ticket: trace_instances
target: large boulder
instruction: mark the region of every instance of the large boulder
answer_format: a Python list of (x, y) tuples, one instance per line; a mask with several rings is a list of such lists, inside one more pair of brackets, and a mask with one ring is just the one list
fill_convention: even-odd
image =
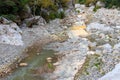
[(18, 27), (16, 23), (11, 22), (4, 18), (3, 19), (2, 24), (0, 24), (0, 43), (5, 44), (18, 45), (23, 45), (22, 36), (22, 30)]
[(99, 1), (96, 3), (96, 6), (103, 7), (105, 7), (105, 4), (103, 2)]
[(34, 17), (25, 19), (23, 22), (24, 23), (20, 26), (23, 27), (31, 27), (36, 24), (37, 25), (41, 25), (42, 26), (46, 24), (46, 21), (40, 16), (36, 16)]

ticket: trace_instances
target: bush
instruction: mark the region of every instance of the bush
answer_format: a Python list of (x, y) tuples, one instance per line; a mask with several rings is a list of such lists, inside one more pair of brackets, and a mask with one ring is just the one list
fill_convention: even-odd
[(101, 7), (97, 6), (94, 6), (96, 7), (92, 10), (95, 12)]
[(120, 7), (120, 0), (100, 0), (105, 3), (105, 7), (110, 8), (114, 7), (112, 6)]
[[(20, 21), (23, 21), (26, 17), (27, 19), (31, 13), (31, 15), (40, 15), (48, 21), (52, 19), (59, 18), (63, 18), (65, 16), (64, 13), (65, 12), (58, 12), (59, 7), (60, 8), (64, 8), (68, 6), (66, 4), (71, 0), (0, 0), (0, 16), (4, 16), (5, 18), (10, 19), (14, 21), (14, 18), (15, 20), (17, 16), (20, 17)], [(27, 12), (28, 10), (28, 6), (30, 10), (30, 14), (28, 12)]]
[(6, 15), (0, 15), (3, 17), (9, 20), (10, 20), (14, 21), (16, 18), (16, 16), (12, 14), (8, 14)]

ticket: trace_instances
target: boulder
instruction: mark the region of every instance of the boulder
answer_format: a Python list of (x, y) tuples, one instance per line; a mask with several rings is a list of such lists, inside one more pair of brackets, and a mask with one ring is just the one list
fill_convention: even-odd
[(3, 17), (0, 17), (0, 24), (7, 24), (11, 22), (12, 21), (10, 21)]
[(22, 67), (29, 65), (26, 63), (20, 63), (19, 66)]
[(75, 25), (72, 27), (70, 27), (70, 31), (69, 29), (68, 34), (69, 38), (73, 38), (82, 37), (87, 37), (89, 35), (87, 31), (83, 30), (87, 28), (86, 27), (85, 25), (79, 26), (80, 25)]
[[(23, 22), (24, 23), (20, 26), (25, 27), (33, 27), (31, 26), (36, 24), (37, 25), (41, 25), (42, 26), (46, 24), (46, 21), (40, 16), (36, 16), (34, 17), (25, 19)], [(24, 25), (26, 26), (23, 26)]]
[(96, 6), (103, 7), (105, 7), (105, 4), (103, 2), (99, 1), (96, 3)]
[(89, 34), (83, 29), (79, 30), (70, 30), (68, 33), (69, 38), (73, 38), (82, 37), (87, 37)]
[(6, 23), (9, 21), (6, 22), (5, 20), (4, 24), (0, 24), (0, 42), (1, 44), (5, 44), (18, 45), (23, 45), (22, 36), (22, 30), (16, 25), (18, 24), (11, 22), (13, 23), (5, 24)]

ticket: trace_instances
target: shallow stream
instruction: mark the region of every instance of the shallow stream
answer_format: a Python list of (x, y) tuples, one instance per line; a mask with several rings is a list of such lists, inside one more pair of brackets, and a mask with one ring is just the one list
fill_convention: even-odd
[(52, 58), (56, 56), (54, 54), (55, 52), (51, 50), (42, 50), (40, 54), (39, 55), (37, 54), (33, 54), (28, 57), (24, 60), (22, 62), (29, 64), (28, 65), (24, 67), (20, 67), (17, 69), (12, 73), (8, 76), (7, 77), (5, 80), (44, 80), (39, 73), (36, 73), (35, 70), (39, 69), (41, 66), (41, 70), (43, 66), (44, 68), (44, 66), (47, 62), (46, 63), (46, 58), (51, 57), (52, 57)]

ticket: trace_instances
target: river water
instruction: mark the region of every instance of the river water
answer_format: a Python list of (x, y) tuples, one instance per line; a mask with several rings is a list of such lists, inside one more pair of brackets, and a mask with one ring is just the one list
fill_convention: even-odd
[(42, 50), (40, 54), (39, 55), (35, 54), (32, 54), (24, 60), (21, 62), (24, 62), (28, 64), (28, 66), (22, 67), (20, 67), (14, 71), (14, 72), (7, 76), (4, 80), (44, 80), (41, 76), (40, 74), (35, 73), (35, 69), (36, 70), (39, 68), (44, 66), (47, 62), (46, 63), (46, 58), (51, 57), (55, 57), (54, 53), (56, 53), (54, 51), (50, 50)]

